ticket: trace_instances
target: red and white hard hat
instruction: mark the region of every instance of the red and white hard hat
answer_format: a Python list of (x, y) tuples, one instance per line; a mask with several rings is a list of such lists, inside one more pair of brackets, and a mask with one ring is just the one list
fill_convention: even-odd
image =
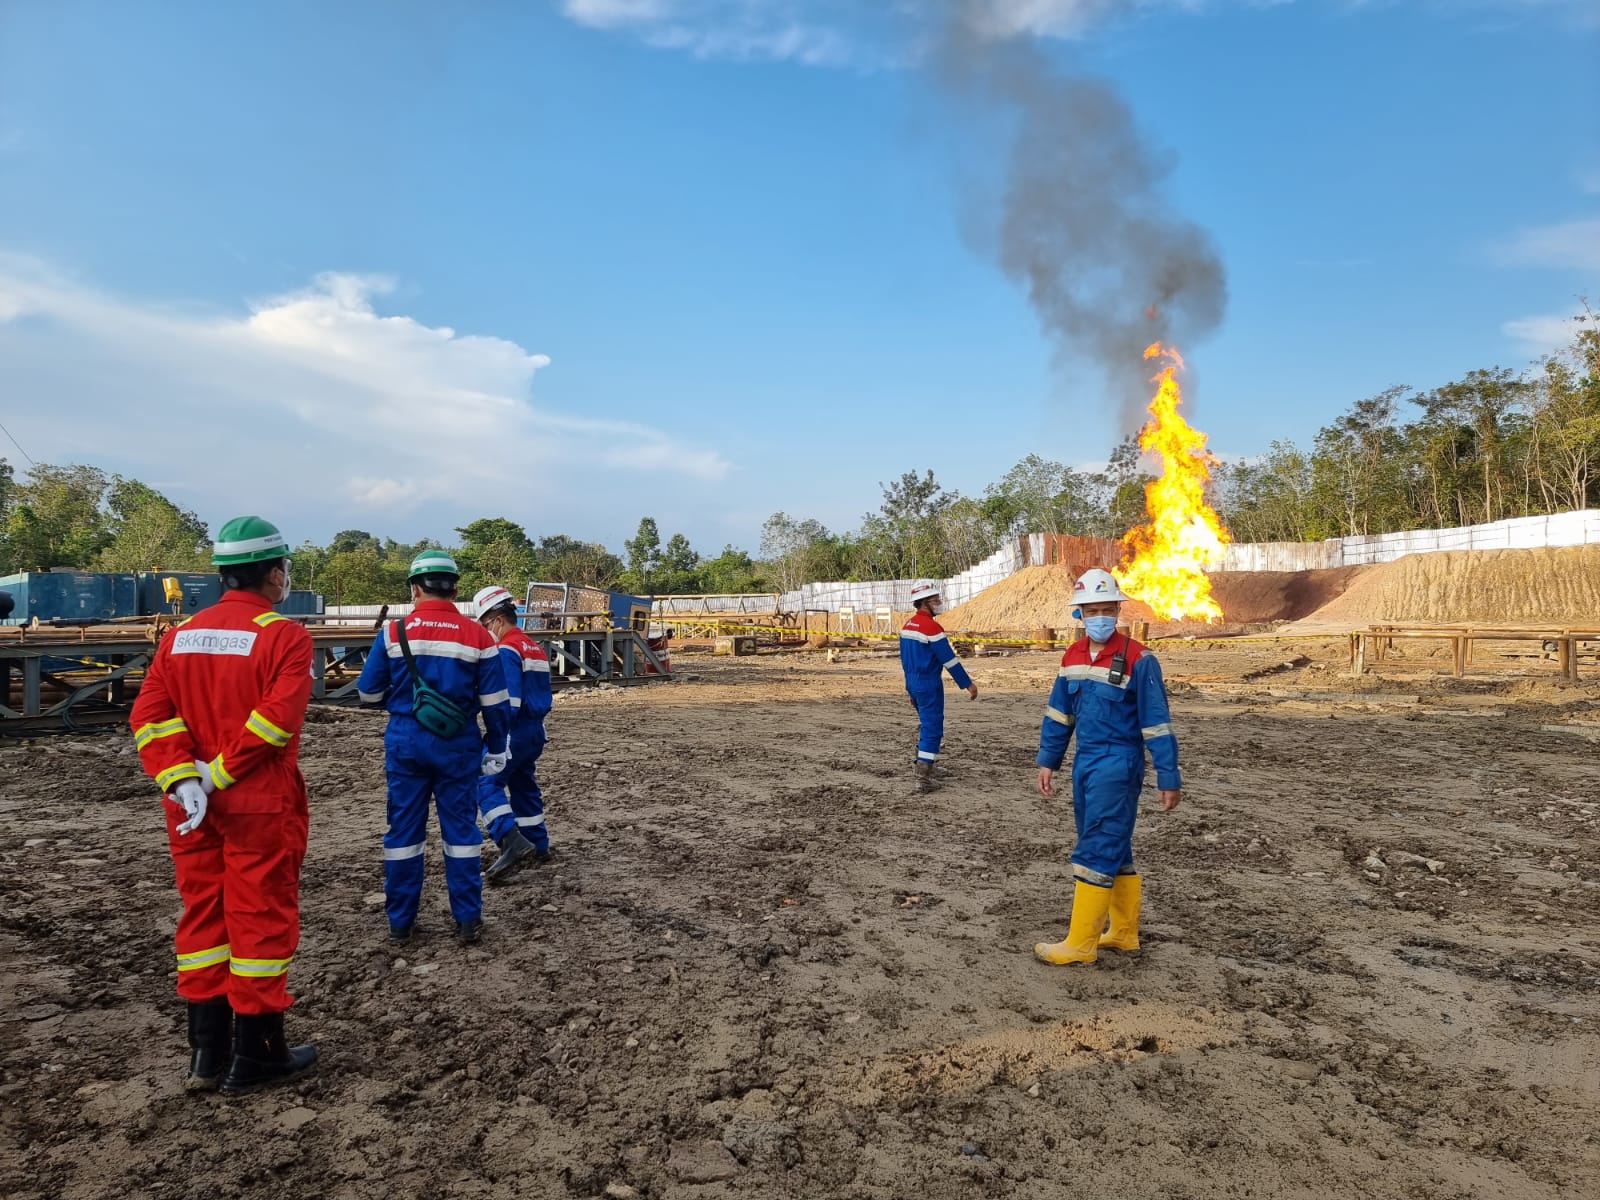
[(505, 587), (495, 586), (487, 586), (476, 593), (473, 600), (473, 613), (480, 620), (491, 611), (503, 604), (510, 603), (515, 607), (515, 598)]
[(1122, 591), (1115, 577), (1108, 571), (1096, 568), (1087, 571), (1075, 582), (1072, 598), (1074, 604), (1088, 604), (1106, 602), (1120, 602), (1129, 599)]
[(940, 585), (928, 580), (919, 580), (913, 584), (910, 594), (910, 599), (913, 606), (921, 601), (940, 595)]

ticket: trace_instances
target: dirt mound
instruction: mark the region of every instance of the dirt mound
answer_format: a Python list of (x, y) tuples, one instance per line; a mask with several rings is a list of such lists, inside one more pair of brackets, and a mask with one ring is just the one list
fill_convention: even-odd
[(1312, 615), (1345, 593), (1368, 568), (1361, 566), (1289, 572), (1219, 572), (1212, 575), (1213, 594), (1229, 622), (1252, 623), (1298, 620)]
[[(1073, 571), (1063, 566), (1029, 566), (989, 588), (970, 601), (951, 609), (939, 619), (948, 630), (1012, 631), (1071, 627)], [(1340, 596), (1366, 568), (1340, 568), (1297, 572), (1219, 572), (1212, 576), (1213, 594), (1223, 609), (1225, 621), (1236, 625), (1294, 620), (1309, 616)], [(1125, 621), (1157, 621), (1148, 608), (1139, 602), (1128, 602), (1120, 613)]]
[[(946, 630), (998, 631), (1028, 631), (1046, 628), (1066, 628), (1074, 624), (1072, 594), (1075, 572), (1068, 566), (1037, 565), (1026, 567), (983, 591), (971, 601), (953, 608), (938, 618)], [(1121, 615), (1126, 621), (1151, 621), (1156, 619), (1147, 607), (1135, 601), (1124, 605)]]
[(1377, 621), (1587, 624), (1600, 626), (1600, 544), (1580, 547), (1422, 553), (1366, 569), (1345, 593), (1315, 612), (1316, 621), (1359, 625)]

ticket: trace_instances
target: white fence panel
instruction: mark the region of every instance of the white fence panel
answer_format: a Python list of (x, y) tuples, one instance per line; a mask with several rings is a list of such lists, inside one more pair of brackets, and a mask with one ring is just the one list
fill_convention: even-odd
[(1217, 571), (1295, 571), (1324, 568), (1343, 565), (1343, 548), (1338, 539), (1328, 541), (1312, 543), (1285, 542), (1225, 545), (1221, 560), (1211, 569)]
[[(1312, 543), (1229, 544), (1215, 571), (1293, 571), (1379, 564), (1411, 554), (1446, 551), (1549, 547), (1600, 544), (1600, 510), (1581, 510), (1544, 517), (1518, 518), (1488, 524), (1440, 530), (1417, 530), (1378, 535), (1361, 535)], [(781, 607), (792, 611), (802, 607), (834, 611), (843, 606), (853, 606), (857, 613), (886, 605), (900, 612), (911, 608), (909, 594), (913, 580), (863, 583), (813, 583), (781, 596)], [(1019, 539), (968, 570), (942, 583), (944, 600), (950, 607), (964, 603), (1019, 570), (1024, 560), (1023, 539)], [(1045, 534), (1026, 535), (1026, 561), (1042, 562), (1046, 549)]]

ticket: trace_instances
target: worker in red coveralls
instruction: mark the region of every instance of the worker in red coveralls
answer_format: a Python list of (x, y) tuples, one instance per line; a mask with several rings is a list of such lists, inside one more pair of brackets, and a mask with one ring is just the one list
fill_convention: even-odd
[(288, 1046), (282, 1014), (293, 1003), (285, 981), (299, 939), (299, 884), (308, 831), (308, 791), (298, 766), (299, 736), (311, 694), (313, 645), (304, 628), (272, 610), (290, 592), (290, 562), (284, 537), (272, 523), (251, 515), (224, 524), (212, 553), (226, 590), (220, 602), (195, 614), (161, 640), (130, 715), (141, 762), (164, 793), (169, 840), (184, 908), (176, 929), (177, 991), (188, 1002), (189, 1072), (185, 1088), (238, 1093), (298, 1075), (317, 1061), (315, 1046)]

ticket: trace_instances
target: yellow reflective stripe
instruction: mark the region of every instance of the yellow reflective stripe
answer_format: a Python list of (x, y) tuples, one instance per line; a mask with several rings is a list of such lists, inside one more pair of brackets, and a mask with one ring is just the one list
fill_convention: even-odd
[(216, 788), (220, 790), (231, 786), (237, 782), (224, 768), (222, 755), (219, 754), (215, 759), (210, 762), (209, 766)]
[(164, 792), (169, 792), (176, 783), (186, 779), (198, 779), (200, 775), (193, 762), (190, 761), (167, 769), (156, 775), (155, 780), (159, 788)]
[(274, 724), (257, 711), (252, 710), (246, 724), (246, 728), (270, 744), (279, 747), (287, 746), (293, 735)]
[(150, 723), (141, 727), (134, 733), (137, 749), (142, 750), (152, 741), (171, 736), (181, 732), (187, 732), (188, 728), (182, 718), (175, 718), (164, 722)]
[(269, 611), (253, 618), (253, 622), (259, 626), (264, 627), (272, 623), (280, 621), (287, 620), (288, 618), (278, 613)]
[(231, 944), (223, 945), (199, 951), (177, 954), (177, 968), (180, 972), (198, 969), (220, 964), (229, 960), (231, 952)]
[(230, 972), (236, 975), (251, 977), (272, 977), (286, 974), (294, 956), (283, 959), (252, 959), (230, 958)]

